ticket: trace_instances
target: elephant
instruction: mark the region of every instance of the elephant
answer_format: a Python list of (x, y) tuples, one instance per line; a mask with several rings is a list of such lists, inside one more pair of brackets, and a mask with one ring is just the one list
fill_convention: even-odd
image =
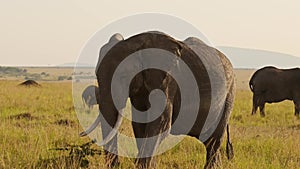
[(94, 85), (88, 85), (90, 86), (86, 87), (82, 93), (82, 99), (84, 103), (84, 105), (86, 104), (90, 110), (91, 109), (92, 109), (94, 105), (96, 105), (97, 104), (96, 93), (100, 92), (98, 91), (98, 87)]
[(252, 115), (254, 115), (259, 107), (260, 111), (260, 115), (263, 117), (265, 116), (265, 112), (264, 108), (266, 103), (275, 103), (280, 102), (286, 100), (290, 100), (294, 102), (295, 108), (295, 116), (299, 116), (300, 106), (300, 68), (283, 69), (279, 69), (275, 67), (271, 66), (266, 66), (256, 71), (252, 76), (249, 82), (249, 86), (253, 94), (253, 100)]
[[(148, 168), (155, 167), (155, 163), (152, 157), (152, 155), (164, 138), (169, 134), (176, 135), (182, 135), (182, 134), (196, 138), (204, 144), (206, 148), (206, 159), (205, 168), (214, 168), (220, 164), (220, 154), (219, 150), (224, 136), (225, 131), (227, 128), (227, 137), (226, 152), (229, 159), (233, 158), (233, 148), (230, 140), (228, 123), (230, 114), (232, 110), (235, 92), (235, 85), (233, 69), (229, 60), (218, 50), (205, 44), (205, 43), (194, 37), (188, 38), (182, 42), (162, 32), (151, 31), (138, 34), (127, 39), (119, 38), (119, 41), (110, 46), (110, 50), (103, 52), (100, 51), (99, 59), (96, 70), (96, 74), (99, 87), (97, 101), (100, 106), (99, 111), (99, 115), (91, 126), (85, 131), (79, 134), (85, 136), (90, 133), (101, 123), (103, 140), (97, 145), (103, 145), (105, 150), (107, 161), (107, 166), (111, 168), (119, 164), (118, 156), (117, 131), (121, 124), (127, 99), (130, 99), (132, 106), (132, 125), (138, 150), (138, 157), (136, 161), (137, 168)], [(189, 72), (196, 78), (193, 80), (182, 76)], [(172, 59), (168, 61), (161, 59), (167, 55), (173, 55)], [(153, 66), (153, 62), (162, 64), (157, 67)], [(185, 70), (184, 62), (190, 70)], [(187, 84), (186, 88), (181, 88), (182, 84)], [(159, 91), (163, 92), (164, 96), (160, 97)], [(192, 83), (197, 84), (196, 88), (192, 87)], [(115, 76), (116, 72), (120, 72), (120, 76)], [(120, 34), (115, 34), (112, 38), (116, 36), (120, 37)], [(163, 110), (159, 115), (155, 112)], [(185, 92), (189, 93), (187, 98)], [(152, 99), (155, 95), (157, 99)], [(160, 106), (155, 106), (154, 102)], [(201, 98), (197, 98), (198, 94)]]

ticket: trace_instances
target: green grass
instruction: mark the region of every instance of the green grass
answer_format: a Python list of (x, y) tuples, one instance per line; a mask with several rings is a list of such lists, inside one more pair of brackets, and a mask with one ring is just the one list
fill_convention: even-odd
[(277, 169), (286, 168), (300, 168), (300, 119), (295, 117), (294, 116), (294, 110), (292, 102), (286, 101), (276, 104), (266, 104), (266, 117), (264, 118), (260, 117), (259, 112), (252, 117), (251, 112), (252, 104), (251, 100), (252, 94), (248, 91), (240, 91), (237, 92), (234, 109), (230, 121), (232, 133), (232, 139), (234, 143), (235, 153), (235, 159), (231, 162), (224, 162), (230, 166), (224, 168), (279, 168)]
[[(82, 129), (78, 121), (73, 105), (71, 82), (41, 82), (42, 87), (32, 87), (30, 88), (17, 86), (21, 81), (14, 81), (2, 80), (0, 86), (0, 168), (78, 168), (81, 162), (74, 156), (70, 157), (68, 151), (59, 151), (51, 150), (52, 148), (65, 147), (69, 144), (80, 145), (89, 141), (87, 137), (79, 139), (78, 134)], [(225, 152), (225, 141), (221, 147), (222, 159), (222, 168), (229, 169), (250, 169), (254, 168), (259, 169), (272, 168), (276, 169), (287, 168), (300, 168), (300, 119), (294, 117), (294, 110), (292, 102), (287, 101), (280, 103), (266, 106), (266, 117), (261, 119), (259, 112), (253, 116), (251, 114), (251, 92), (247, 90), (238, 90), (233, 113), (230, 120), (232, 140), (235, 152), (235, 158), (231, 161), (226, 160)], [(205, 148), (200, 142), (193, 138), (187, 137), (179, 144), (172, 149), (156, 157), (157, 168), (202, 168), (205, 162)], [(103, 155), (97, 155), (93, 156), (87, 156), (84, 160), (89, 161), (89, 168), (105, 168), (105, 161)], [(134, 168), (134, 159), (120, 158), (121, 163), (120, 168)], [(17, 118), (17, 116), (25, 113), (30, 114), (30, 118), (26, 116)], [(94, 145), (90, 148), (101, 150), (101, 148)], [(127, 124), (125, 133), (130, 128)]]

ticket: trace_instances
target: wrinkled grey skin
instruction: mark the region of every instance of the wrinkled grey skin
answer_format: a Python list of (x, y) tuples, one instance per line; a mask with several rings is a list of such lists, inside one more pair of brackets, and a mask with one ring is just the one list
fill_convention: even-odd
[[(180, 108), (180, 92), (175, 80), (166, 72), (155, 69), (147, 69), (137, 74), (132, 80), (129, 87), (129, 93), (122, 94), (125, 90), (120, 87), (118, 92), (125, 96), (129, 97), (134, 108), (140, 111), (147, 111), (151, 106), (148, 97), (152, 90), (158, 89), (164, 92), (167, 97), (166, 106), (160, 117), (148, 123), (142, 123), (132, 122), (135, 138), (146, 138), (157, 135), (165, 131), (176, 135), (185, 134), (199, 139), (203, 128), (207, 119), (211, 104), (212, 97), (211, 92), (210, 80), (206, 69), (199, 57), (205, 57), (209, 64), (210, 57), (218, 57), (222, 63), (213, 67), (216, 69), (224, 69), (225, 77), (224, 85), (226, 89), (223, 93), (219, 93), (226, 99), (219, 105), (223, 105), (223, 110), (219, 121), (213, 133), (203, 142), (206, 146), (207, 154), (205, 168), (212, 168), (217, 167), (220, 163), (219, 149), (226, 129), (228, 134), (227, 145), (227, 154), (230, 159), (233, 157), (233, 150), (230, 142), (228, 122), (233, 105), (235, 86), (232, 66), (228, 59), (219, 51), (206, 45), (196, 38), (187, 39), (184, 43), (176, 40), (162, 33), (152, 32), (148, 32), (137, 35), (125, 40), (121, 40), (113, 45), (109, 45), (111, 50), (106, 51), (105, 57), (100, 53), (101, 63), (98, 62), (96, 73), (99, 86), (99, 91), (97, 101), (100, 106), (101, 115), (96, 120), (93, 125), (94, 126), (100, 122), (102, 130), (104, 147), (107, 160), (107, 166), (111, 168), (118, 165), (117, 146), (117, 135), (111, 135), (112, 131), (108, 128), (118, 128), (119, 124), (121, 109), (125, 107), (127, 98), (114, 98), (122, 105), (117, 109), (114, 104), (111, 92), (111, 84), (114, 71), (122, 60), (132, 53), (149, 48), (159, 48), (171, 52), (186, 62), (191, 68), (196, 78), (201, 95), (199, 111), (192, 128), (186, 132), (183, 127), (172, 128), (173, 123), (177, 118)], [(164, 137), (162, 137), (153, 142), (141, 142), (137, 139), (137, 144), (139, 152), (139, 156), (143, 157), (143, 153), (153, 153)], [(156, 167), (151, 157), (138, 158), (136, 163), (138, 168), (143, 168)], [(203, 56), (198, 56), (192, 49), (196, 50), (197, 47), (204, 51)], [(130, 70), (143, 65), (137, 64), (127, 68)], [(94, 129), (90, 126), (89, 132), (84, 132), (80, 134), (82, 137)], [(187, 123), (184, 117), (180, 119), (183, 124)], [(106, 126), (101, 120), (105, 120), (109, 126)], [(176, 61), (174, 61), (174, 65), (176, 68)], [(143, 51), (139, 53), (143, 56)]]
[(273, 103), (280, 102), (284, 100), (293, 100), (295, 107), (295, 116), (299, 116), (300, 108), (300, 68), (286, 69), (279, 69), (275, 67), (269, 66), (260, 69), (255, 72), (251, 78), (249, 82), (249, 86), (253, 94), (253, 102), (252, 115), (256, 113), (258, 106), (260, 109), (260, 113), (263, 118), (265, 115), (265, 110), (264, 112), (265, 103)]
[(82, 93), (82, 99), (84, 103), (84, 105), (86, 104), (90, 110), (91, 109), (92, 109), (94, 105), (96, 105), (97, 104), (96, 93), (99, 93), (98, 88), (97, 86), (91, 85), (87, 87), (86, 87), (84, 91)]
[[(220, 157), (219, 148), (221, 145), (225, 130), (226, 128), (227, 132), (226, 154), (228, 159), (232, 159), (234, 155), (233, 147), (230, 141), (229, 129), (229, 125), (228, 123), (230, 114), (232, 112), (235, 94), (235, 83), (234, 78), (235, 78), (232, 65), (225, 55), (216, 49), (206, 45), (205, 43), (198, 39), (193, 37), (185, 39), (184, 43), (188, 45), (191, 49), (195, 51), (204, 63), (206, 67), (210, 73), (210, 76), (214, 76), (214, 79), (211, 78), (211, 80), (215, 80), (214, 84), (214, 91), (212, 91), (212, 98), (211, 107), (213, 111), (221, 111), (217, 107), (224, 104), (224, 108), (222, 111), (220, 120), (212, 135), (205, 141), (203, 142), (206, 148), (206, 158), (207, 160), (204, 168), (214, 168), (220, 166)], [(224, 102), (220, 102), (222, 97), (226, 97), (225, 98)], [(201, 124), (200, 120), (196, 120), (196, 124)], [(224, 82), (225, 84), (218, 85), (219, 82)], [(214, 112), (209, 112), (213, 115), (217, 114)], [(225, 92), (222, 87), (225, 86)], [(192, 136), (190, 132), (188, 135)]]

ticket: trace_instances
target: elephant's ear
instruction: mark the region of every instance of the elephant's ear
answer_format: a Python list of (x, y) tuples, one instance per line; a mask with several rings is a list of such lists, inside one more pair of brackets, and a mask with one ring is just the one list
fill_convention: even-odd
[(119, 33), (115, 33), (117, 34), (112, 35), (108, 42), (109, 43), (107, 43), (100, 49), (98, 61), (95, 71), (97, 73), (99, 66), (101, 62), (101, 61), (108, 51), (114, 46), (121, 41), (125, 40), (124, 39), (123, 36)]

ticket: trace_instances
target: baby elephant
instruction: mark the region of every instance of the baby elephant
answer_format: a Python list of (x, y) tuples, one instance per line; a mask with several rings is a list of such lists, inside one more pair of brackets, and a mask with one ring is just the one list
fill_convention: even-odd
[(95, 93), (96, 93), (100, 92), (97, 90), (99, 90), (97, 86), (91, 85), (87, 87), (86, 87), (82, 94), (82, 99), (84, 103), (84, 105), (86, 104), (88, 106), (89, 110), (93, 108), (94, 107), (92, 106), (97, 104), (97, 101)]

